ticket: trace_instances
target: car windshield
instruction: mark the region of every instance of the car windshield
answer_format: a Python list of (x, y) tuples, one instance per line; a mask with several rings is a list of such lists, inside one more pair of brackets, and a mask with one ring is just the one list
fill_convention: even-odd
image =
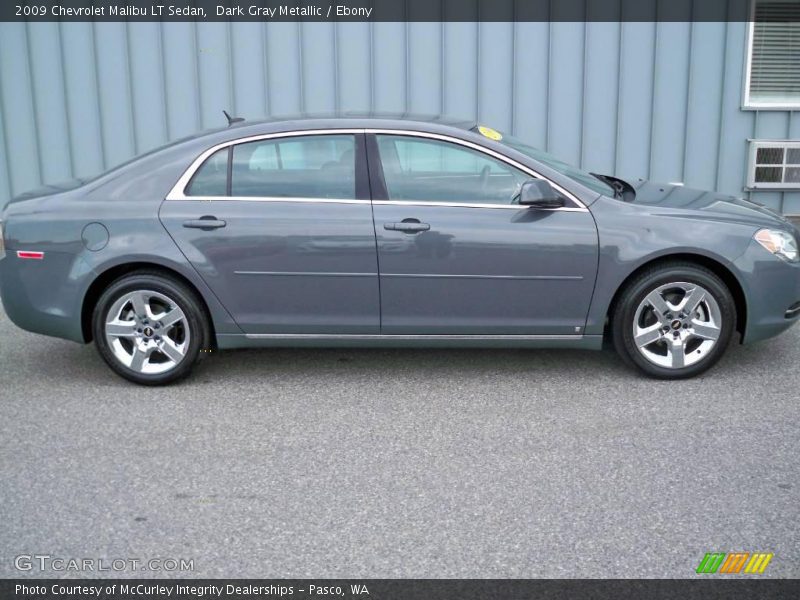
[(600, 194), (612, 197), (615, 197), (615, 190), (609, 185), (605, 183), (590, 173), (581, 170), (571, 165), (560, 160), (548, 153), (526, 144), (520, 140), (509, 135), (502, 134), (502, 138), (498, 141), (531, 158), (576, 181), (586, 187)]

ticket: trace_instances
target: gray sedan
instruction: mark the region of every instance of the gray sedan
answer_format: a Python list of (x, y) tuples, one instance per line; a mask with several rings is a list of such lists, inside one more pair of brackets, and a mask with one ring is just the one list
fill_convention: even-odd
[(583, 172), (512, 137), (474, 123), (435, 118), (349, 116), (242, 122), (172, 143), (94, 178), (36, 190), (13, 198), (0, 216), (0, 292), (6, 313), (21, 328), (96, 346), (107, 364), (121, 376), (141, 384), (165, 384), (187, 375), (200, 358), (217, 349), (263, 346), (483, 346), (601, 348), (608, 338), (625, 361), (651, 376), (669, 379), (693, 376), (713, 366), (734, 336), (745, 343), (766, 339), (788, 329), (800, 315), (800, 269), (797, 229), (782, 217), (752, 202), (720, 194)]

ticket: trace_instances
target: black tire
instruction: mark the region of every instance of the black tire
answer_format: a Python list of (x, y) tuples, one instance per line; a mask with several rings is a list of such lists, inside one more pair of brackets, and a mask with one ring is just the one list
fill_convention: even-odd
[[(212, 337), (209, 318), (203, 305), (195, 292), (183, 283), (160, 272), (143, 270), (133, 272), (118, 279), (109, 285), (97, 301), (92, 317), (93, 337), (100, 355), (113, 371), (124, 378), (138, 384), (152, 386), (164, 385), (175, 382), (187, 376), (198, 361), (206, 355), (210, 346)], [(188, 327), (189, 338), (183, 359), (168, 371), (161, 373), (142, 373), (128, 367), (117, 358), (106, 338), (105, 326), (109, 312), (115, 303), (127, 294), (141, 290), (147, 290), (162, 294), (168, 298), (183, 311), (185, 322), (181, 327)]]
[[(627, 364), (637, 368), (650, 377), (669, 380), (689, 378), (697, 375), (712, 367), (721, 358), (729, 344), (736, 327), (736, 306), (731, 292), (722, 280), (711, 270), (693, 263), (676, 261), (655, 266), (643, 272), (625, 286), (611, 314), (610, 329), (615, 349)], [(701, 286), (711, 295), (718, 305), (720, 314), (719, 335), (714, 346), (695, 363), (682, 367), (665, 367), (654, 363), (641, 352), (634, 341), (634, 322), (637, 310), (649, 294), (660, 287), (676, 282), (684, 282)], [(668, 342), (657, 342), (667, 347)]]

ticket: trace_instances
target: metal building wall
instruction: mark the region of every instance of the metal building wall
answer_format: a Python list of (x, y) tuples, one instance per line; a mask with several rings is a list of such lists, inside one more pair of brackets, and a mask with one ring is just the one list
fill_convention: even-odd
[[(746, 23), (637, 23), (554, 22), (548, 23), (99, 23), (0, 23), (0, 201), (39, 184), (94, 174), (167, 141), (224, 123), (221, 109), (250, 118), (303, 111), (354, 109), (440, 113), (472, 118), (514, 134), (567, 160), (592, 170), (636, 176), (741, 194), (745, 182), (747, 138), (800, 138), (800, 115), (785, 111), (741, 111)], [(758, 192), (753, 199), (792, 214), (800, 214), (800, 193)], [(691, 0), (683, 1), (690, 16)]]

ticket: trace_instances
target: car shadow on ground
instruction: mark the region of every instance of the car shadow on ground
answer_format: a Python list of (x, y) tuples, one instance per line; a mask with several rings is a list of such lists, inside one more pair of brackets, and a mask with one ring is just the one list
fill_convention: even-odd
[[(558, 349), (377, 349), (339, 348), (266, 348), (217, 351), (205, 357), (188, 378), (176, 385), (212, 384), (236, 381), (239, 386), (250, 382), (261, 385), (274, 378), (288, 377), (299, 378), (327, 377), (401, 379), (421, 379), (426, 377), (467, 378), (486, 376), (524, 376), (535, 381), (538, 377), (569, 382), (577, 377), (640, 381), (646, 378), (632, 368), (627, 367), (612, 349), (597, 351)], [(100, 385), (132, 385), (113, 374), (98, 355), (93, 345), (81, 346), (57, 340), (50, 340), (45, 344), (27, 344), (26, 362), (38, 365), (37, 376), (77, 380)], [(797, 335), (784, 335), (771, 342), (745, 346), (732, 344), (718, 366), (698, 378), (717, 380), (743, 371), (754, 372), (780, 368), (780, 364), (797, 361), (791, 357), (798, 355)], [(64, 346), (54, 353), (52, 344)], [(782, 358), (775, 361), (776, 354)]]
[[(583, 377), (588, 376), (643, 379), (644, 375), (626, 365), (611, 347), (600, 351), (557, 349), (400, 349), (272, 348), (222, 351), (203, 360), (198, 370), (200, 377), (215, 377), (235, 373), (239, 376), (262, 378), (265, 372), (289, 372), (311, 376), (323, 372), (347, 373), (352, 374), (363, 372), (385, 377), (408, 375), (412, 372), (453, 376), (463, 375), (498, 374), (511, 375), (525, 373), (528, 377), (546, 373), (549, 378), (563, 377), (567, 381), (578, 373)], [(732, 344), (717, 366), (699, 377), (720, 377), (730, 373), (731, 369), (762, 369), (775, 368), (774, 352), (797, 354), (797, 349), (785, 343), (770, 349), (765, 343), (746, 346)]]
[[(281, 377), (308, 378), (325, 377), (401, 379), (448, 378), (459, 379), (480, 376), (523, 376), (534, 381), (544, 377), (551, 381), (562, 380), (566, 383), (580, 379), (612, 379), (624, 382), (647, 380), (643, 375), (625, 365), (607, 342), (602, 351), (562, 349), (505, 349), (483, 348), (470, 349), (368, 348), (273, 348), (215, 351), (204, 358), (187, 379), (176, 385), (181, 386), (220, 384), (236, 381), (237, 385), (263, 384)], [(93, 344), (83, 345), (29, 333), (17, 329), (9, 322), (0, 305), (0, 330), (5, 348), (0, 348), (0, 358), (5, 365), (15, 364), (14, 372), (0, 372), (0, 380), (33, 377), (65, 383), (79, 381), (89, 385), (134, 386), (113, 374), (99, 356)], [(733, 342), (719, 364), (698, 378), (717, 380), (743, 374), (763, 374), (776, 373), (800, 360), (800, 330), (794, 329), (770, 340), (745, 346)]]

